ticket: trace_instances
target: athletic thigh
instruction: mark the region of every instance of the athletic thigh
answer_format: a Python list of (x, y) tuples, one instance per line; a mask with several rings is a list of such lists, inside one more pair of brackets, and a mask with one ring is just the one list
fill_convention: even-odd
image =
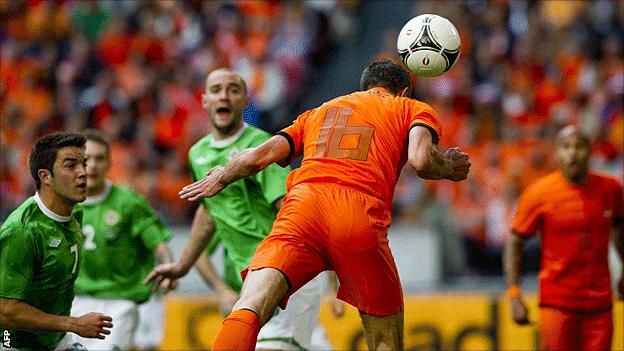
[(613, 327), (613, 319), (612, 310), (601, 312), (594, 314), (582, 316), (580, 329), (582, 337), (581, 340), (581, 350), (595, 351), (602, 350), (610, 350), (612, 341)]
[(99, 299), (84, 295), (77, 295), (74, 300), (72, 307), (72, 316), (79, 316), (91, 312), (98, 312), (108, 315), (112, 317), (113, 328), (110, 329), (111, 334), (106, 336), (104, 340), (99, 339), (85, 338), (76, 335), (75, 339), (89, 350), (111, 350), (115, 347), (122, 350), (128, 350), (134, 348), (134, 336), (138, 323), (138, 306), (134, 301), (119, 299)]
[(580, 320), (577, 314), (571, 312), (549, 307), (540, 307), (540, 349), (548, 351), (562, 351), (579, 350), (580, 336)]
[(149, 300), (139, 305), (138, 308), (139, 320), (135, 335), (134, 345), (141, 349), (155, 349), (161, 344), (163, 335), (163, 328), (164, 306), (162, 295), (157, 294), (153, 294)]
[(335, 214), (329, 218), (328, 241), (328, 248), (330, 265), (336, 273), (340, 282), (338, 297), (370, 315), (383, 316), (391, 316), (403, 310), (403, 298), (399, 276), (387, 239), (388, 228), (387, 221), (387, 211), (383, 203), (377, 199), (354, 190), (344, 189), (330, 200), (329, 213)]
[(403, 350), (403, 337), (404, 319), (403, 312), (399, 312), (393, 315), (383, 317), (373, 316), (360, 312), (364, 329), (364, 334), (367, 344), (369, 350)]
[[(269, 267), (279, 270), (286, 278), (289, 288), (279, 306), (284, 309), (291, 295), (323, 271), (328, 269), (325, 253), (324, 242), (324, 226), (322, 206), (318, 203), (316, 194), (303, 187), (296, 187), (286, 196), (282, 207), (277, 216), (270, 234), (259, 244), (247, 270), (256, 270)], [(247, 274), (245, 269), (243, 276)]]
[(312, 349), (312, 332), (314, 328), (318, 323), (318, 319), (323, 291), (323, 285), (321, 280), (322, 276), (317, 276), (298, 290), (290, 297), (288, 305), (284, 310), (278, 309), (275, 314), (262, 328), (259, 333), (256, 348), (269, 349), (295, 349), (299, 348)]

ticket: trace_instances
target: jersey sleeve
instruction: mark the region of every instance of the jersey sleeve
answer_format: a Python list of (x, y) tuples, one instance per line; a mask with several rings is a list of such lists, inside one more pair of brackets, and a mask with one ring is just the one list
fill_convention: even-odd
[(132, 232), (132, 237), (140, 237), (147, 248), (152, 249), (156, 248), (161, 243), (167, 241), (171, 238), (171, 231), (165, 226), (156, 213), (143, 197), (139, 197), (130, 215), (133, 217)]
[(26, 229), (10, 229), (0, 234), (0, 297), (22, 300), (26, 298), (27, 291), (32, 280), (35, 263), (36, 247), (33, 237)]
[(285, 196), (287, 192), (285, 184), (286, 183), (286, 179), (291, 170), (289, 166), (282, 168), (276, 164), (271, 164), (253, 177), (259, 184), (262, 190), (262, 192), (267, 202), (271, 204), (280, 198)]
[(428, 129), (432, 135), (433, 143), (437, 145), (442, 135), (441, 125), (439, 121), (439, 116), (435, 110), (428, 104), (410, 99), (405, 99), (403, 107), (404, 109), (404, 115), (409, 119), (408, 121), (409, 129), (418, 126), (424, 127)]
[(533, 186), (529, 186), (520, 196), (519, 198), (515, 215), (513, 219), (511, 228), (513, 232), (523, 237), (528, 237), (536, 234), (536, 233), (539, 228), (543, 213), (543, 204), (537, 187)]
[(215, 231), (210, 241), (204, 250), (207, 254), (212, 255), (216, 250), (221, 243), (222, 241), (218, 231)]
[(308, 116), (315, 110), (313, 109), (304, 112), (289, 126), (278, 132), (277, 135), (280, 135), (286, 138), (289, 143), (290, 147), (290, 151), (286, 164), (289, 164), (295, 159), (303, 153), (304, 135), (304, 127)]

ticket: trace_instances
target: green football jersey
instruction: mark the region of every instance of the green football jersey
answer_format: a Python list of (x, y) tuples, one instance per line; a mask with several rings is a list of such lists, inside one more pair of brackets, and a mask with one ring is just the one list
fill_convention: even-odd
[(143, 280), (155, 266), (156, 261), (154, 250), (159, 244), (170, 239), (171, 234), (148, 203), (144, 197), (129, 189), (107, 182), (103, 193), (93, 197), (89, 197), (81, 204), (84, 214), (82, 230), (84, 237), (80, 273), (76, 282), (76, 293), (101, 298), (127, 299), (140, 303), (149, 299), (151, 286), (142, 285)]
[[(81, 209), (76, 205), (70, 217), (62, 217), (47, 209), (36, 193), (11, 213), (0, 229), (0, 297), (19, 300), (44, 312), (55, 315), (69, 316), (74, 295), (74, 283), (78, 275), (82, 239), (80, 231), (80, 223), (82, 219)], [(23, 349), (53, 349), (64, 336), (65, 332), (32, 332), (8, 329), (12, 348)], [(0, 327), (4, 336), (6, 328)]]
[[(239, 291), (242, 285), (240, 271), (247, 267), (259, 243), (270, 232), (276, 213), (273, 202), (286, 195), (285, 180), (290, 171), (289, 167), (283, 168), (275, 164), (272, 164), (254, 176), (241, 179), (231, 184), (220, 193), (213, 197), (204, 199), (204, 204), (214, 221), (216, 228), (216, 233), (223, 243), (226, 255), (225, 259), (226, 269), (225, 280), (235, 290)], [(214, 140), (210, 134), (196, 143), (189, 151), (189, 162), (192, 175), (195, 180), (204, 178), (207, 171), (216, 166), (228, 164), (237, 154), (246, 149), (257, 146), (269, 139), (271, 135), (257, 128), (246, 125), (238, 133), (224, 140)]]

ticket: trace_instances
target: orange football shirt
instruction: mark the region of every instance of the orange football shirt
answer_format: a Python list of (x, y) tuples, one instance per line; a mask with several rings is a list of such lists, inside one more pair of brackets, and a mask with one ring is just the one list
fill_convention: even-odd
[(564, 308), (576, 311), (596, 311), (610, 308), (612, 304), (611, 282), (608, 263), (608, 249), (611, 229), (615, 218), (624, 216), (624, 203), (622, 186), (613, 178), (589, 172), (587, 184), (577, 185), (568, 183), (560, 171), (556, 171), (536, 181), (525, 190), (520, 197), (512, 228), (516, 234), (525, 237), (541, 232), (542, 253), (541, 266), (539, 274), (540, 292), (540, 305)]
[(429, 129), (436, 144), (441, 136), (441, 129), (437, 113), (427, 104), (410, 98), (393, 96), (383, 88), (372, 88), (336, 98), (325, 103), (319, 107), (302, 113), (291, 125), (279, 133), (287, 138), (291, 144), (291, 160), (303, 154), (303, 160), (300, 167), (291, 172), (287, 180), (287, 189), (304, 182), (343, 184), (385, 201), (387, 209), (391, 208), (394, 189), (400, 171), (407, 160), (407, 148), (409, 131), (412, 127), (420, 125)]

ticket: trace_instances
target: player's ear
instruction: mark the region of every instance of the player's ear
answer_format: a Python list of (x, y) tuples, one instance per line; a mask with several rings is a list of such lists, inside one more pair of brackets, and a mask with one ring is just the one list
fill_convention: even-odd
[(204, 107), (206, 110), (208, 107), (207, 97), (205, 93), (202, 93), (201, 95), (201, 99), (202, 107)]
[(52, 172), (46, 169), (39, 169), (37, 173), (40, 180), (41, 184), (50, 184), (52, 176)]
[(402, 97), (409, 97), (411, 94), (410, 90), (412, 90), (408, 87), (405, 87), (401, 92), (399, 96)]

